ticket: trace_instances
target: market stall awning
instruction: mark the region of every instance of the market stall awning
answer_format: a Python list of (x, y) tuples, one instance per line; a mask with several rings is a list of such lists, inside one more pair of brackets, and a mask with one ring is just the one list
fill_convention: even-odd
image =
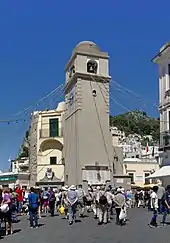
[(170, 176), (170, 166), (164, 166), (157, 171), (145, 178), (147, 179), (160, 178)]

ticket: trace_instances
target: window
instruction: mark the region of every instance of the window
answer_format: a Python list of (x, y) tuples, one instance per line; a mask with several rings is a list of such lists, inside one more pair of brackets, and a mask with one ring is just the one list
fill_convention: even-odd
[(168, 112), (168, 130), (170, 130), (170, 109)]
[(139, 155), (136, 155), (136, 158), (139, 158)]
[(51, 137), (58, 137), (59, 135), (59, 123), (58, 118), (54, 118), (56, 119), (50, 119), (49, 122), (50, 136)]
[(50, 157), (50, 165), (56, 165), (57, 163), (57, 157)]
[(147, 172), (145, 174), (145, 180), (145, 184), (150, 184), (150, 179), (147, 179), (146, 176), (147, 178), (150, 174), (151, 173)]
[(168, 74), (170, 77), (170, 64), (168, 64)]
[(128, 173), (128, 174), (131, 178), (131, 182), (132, 184), (135, 183), (134, 180), (134, 173)]

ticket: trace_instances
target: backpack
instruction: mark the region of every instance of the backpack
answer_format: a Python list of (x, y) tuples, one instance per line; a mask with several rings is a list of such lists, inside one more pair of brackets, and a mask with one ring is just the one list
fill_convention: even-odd
[(53, 193), (51, 193), (49, 197), (49, 201), (51, 202), (55, 202), (56, 201), (55, 194)]
[(84, 198), (85, 194), (83, 189), (79, 189), (77, 190), (78, 200), (84, 200)]
[(107, 199), (105, 195), (103, 195), (105, 194), (101, 195), (99, 199), (99, 203), (102, 205), (106, 205), (107, 203)]
[(48, 193), (49, 192), (45, 191), (43, 193), (43, 199), (46, 200), (48, 199)]
[(89, 202), (93, 200), (93, 198), (91, 192), (88, 192), (86, 196), (85, 195), (86, 201), (88, 201)]

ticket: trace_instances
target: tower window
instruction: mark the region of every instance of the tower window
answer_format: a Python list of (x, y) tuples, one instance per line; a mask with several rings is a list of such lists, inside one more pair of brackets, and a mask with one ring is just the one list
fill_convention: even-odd
[(50, 165), (56, 165), (57, 163), (57, 157), (50, 157)]
[(97, 94), (96, 90), (93, 90), (92, 92), (94, 98), (95, 96), (96, 98)]
[(88, 73), (92, 73), (97, 74), (98, 66), (97, 62), (94, 60), (89, 60), (87, 63), (87, 71)]

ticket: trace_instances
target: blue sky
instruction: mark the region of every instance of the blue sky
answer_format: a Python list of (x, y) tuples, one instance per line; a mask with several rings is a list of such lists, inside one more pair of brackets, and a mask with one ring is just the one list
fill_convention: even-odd
[[(110, 56), (110, 73), (112, 77), (116, 82), (140, 95), (143, 101), (141, 102), (134, 96), (130, 95), (128, 96), (116, 90), (113, 85), (111, 91), (111, 95), (120, 104), (129, 109), (143, 109), (153, 116), (158, 116), (157, 110), (153, 104), (158, 103), (158, 90), (157, 67), (150, 62), (152, 58), (163, 44), (169, 40), (168, 32), (170, 2), (165, 0), (163, 6), (161, 1), (148, 0), (138, 1), (134, 0), (124, 1), (111, 0), (101, 1), (93, 0), (95, 1), (64, 0), (60, 1), (52, 0), (32, 0), (26, 1), (20, 0), (0, 0), (0, 82), (1, 86), (0, 91), (0, 120), (15, 118), (15, 114), (32, 104), (34, 105), (31, 111), (35, 108), (37, 100), (44, 96), (60, 84), (64, 82), (64, 69), (73, 49), (78, 42), (84, 40), (91, 40), (96, 42), (103, 51), (108, 51)], [(9, 165), (8, 160), (9, 156), (15, 157), (18, 151), (26, 129), (29, 123), (29, 112), (24, 115), (27, 122), (22, 122), (9, 124), (0, 123), (0, 167), (2, 170), (7, 169)], [(125, 112), (123, 108), (115, 104), (111, 104), (112, 115)], [(54, 106), (55, 102), (55, 96), (52, 100), (48, 100), (43, 104), (44, 108)], [(22, 117), (18, 115), (17, 119)]]

